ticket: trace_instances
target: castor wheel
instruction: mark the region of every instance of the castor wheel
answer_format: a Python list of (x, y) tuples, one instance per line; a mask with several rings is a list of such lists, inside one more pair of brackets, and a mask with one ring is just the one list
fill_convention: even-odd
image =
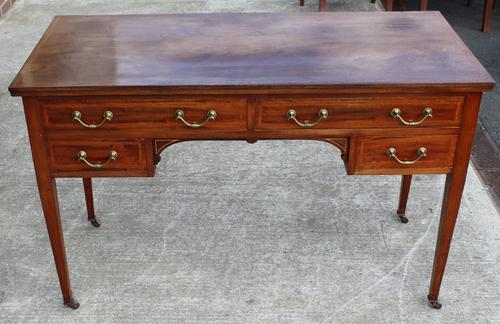
[(70, 302), (64, 303), (65, 306), (67, 306), (72, 309), (78, 309), (80, 306), (80, 304), (76, 301), (73, 299), (71, 299)]
[(436, 300), (431, 299), (428, 295), (429, 304), (432, 308), (436, 309), (440, 309), (442, 308), (442, 304), (440, 303), (439, 302), (436, 298)]
[(97, 228), (100, 227), (100, 223), (95, 219), (91, 219), (89, 220), (92, 225)]
[(408, 218), (403, 214), (399, 214), (398, 212), (398, 217), (399, 217), (401, 222), (405, 224), (409, 222)]

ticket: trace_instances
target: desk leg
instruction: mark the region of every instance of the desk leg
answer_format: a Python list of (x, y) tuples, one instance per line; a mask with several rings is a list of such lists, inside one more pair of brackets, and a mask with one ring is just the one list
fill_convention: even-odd
[(328, 5), (327, 0), (320, 0), (319, 6), (319, 10), (320, 12), (324, 12), (328, 11)]
[(397, 211), (397, 213), (402, 223), (408, 223), (408, 219), (405, 215), (406, 208), (409, 194), (410, 187), (411, 185), (412, 175), (403, 175), (402, 177), (400, 193), (399, 204)]
[(45, 140), (43, 134), (41, 116), (38, 103), (36, 98), (23, 98), (25, 112), (29, 135), (33, 159), (39, 194), (51, 245), (56, 268), (63, 297), (64, 304), (69, 307), (75, 309), (79, 308), (79, 303), (73, 299), (70, 281), (61, 221), (55, 179), (51, 176), (49, 166)]
[(386, 0), (386, 4), (385, 7), (386, 11), (393, 11), (393, 0)]
[(495, 1), (493, 0), (486, 0), (484, 7), (483, 22), (482, 27), (482, 31), (485, 32), (489, 32), (490, 28), (491, 19), (493, 10), (495, 5)]
[(72, 292), (70, 282), (67, 260), (65, 251), (65, 247), (59, 209), (55, 179), (38, 175), (37, 174), (37, 179), (40, 196), (45, 219), (54, 258), (59, 280), (65, 306), (75, 309), (79, 308), (79, 303), (72, 298)]
[(461, 197), (465, 182), (465, 172), (454, 172), (456, 173), (447, 175), (442, 209), (438, 235), (436, 248), (430, 289), (428, 297), (431, 307), (438, 309), (440, 309), (442, 305), (438, 302), (438, 297), (448, 256), (457, 216), (459, 209)]
[(100, 227), (100, 223), (96, 220), (95, 215), (93, 197), (92, 182), (91, 178), (83, 178), (83, 182), (85, 195), (86, 204), (88, 217), (89, 222), (95, 227)]
[(422, 11), (427, 11), (428, 5), (428, 0), (420, 0), (419, 10)]
[(452, 238), (456, 222), (466, 178), (471, 150), (475, 132), (481, 97), (481, 93), (467, 96), (463, 110), (462, 119), (462, 128), (457, 145), (452, 173), (448, 174), (446, 178), (444, 194), (439, 227), (430, 287), (428, 297), (431, 307), (438, 309), (442, 306), (438, 301), (438, 297), (448, 256)]

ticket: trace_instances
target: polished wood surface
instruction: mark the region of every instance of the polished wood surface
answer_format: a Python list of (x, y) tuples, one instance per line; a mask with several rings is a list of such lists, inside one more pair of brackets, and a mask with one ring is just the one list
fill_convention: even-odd
[(30, 98), (23, 98), (24, 109), (30, 141), (32, 154), (42, 208), (50, 241), (63, 299), (64, 304), (77, 309), (79, 305), (73, 298), (66, 253), (58, 200), (56, 182), (55, 178), (50, 175), (50, 170), (45, 150), (45, 142), (42, 134), (40, 116), (35, 101)]
[[(97, 124), (103, 120), (103, 115), (107, 110), (113, 113), (113, 119), (92, 132), (115, 130), (140, 130), (146, 133), (159, 128), (174, 132), (186, 130), (186, 126), (176, 119), (175, 112), (180, 109), (184, 111), (186, 120), (199, 121), (206, 119), (208, 111), (212, 109), (217, 111), (217, 118), (205, 125), (202, 130), (247, 130), (247, 101), (240, 99), (226, 100), (202, 99), (159, 99), (129, 98), (124, 106), (123, 99), (70, 99), (59, 100), (41, 100), (40, 105), (44, 129), (48, 132), (79, 131), (86, 129), (73, 119), (73, 112), (77, 111), (81, 112), (83, 120), (90, 124)], [(316, 129), (363, 128), (407, 128), (400, 121), (391, 117), (390, 113), (395, 108), (401, 109), (403, 119), (414, 121), (421, 119), (423, 109), (429, 107), (433, 109), (433, 116), (415, 127), (420, 128), (440, 126), (459, 127), (464, 96), (420, 96), (416, 95), (410, 98), (402, 96), (393, 97), (381, 96), (361, 97), (291, 98), (259, 99), (254, 101), (256, 116), (256, 129), (297, 129), (297, 125), (289, 122), (287, 114), (288, 110), (293, 109), (297, 111), (298, 117), (306, 120), (315, 119), (320, 109), (327, 109), (330, 117), (317, 125)]]
[[(406, 174), (429, 173), (447, 173), (452, 169), (457, 140), (457, 136), (448, 136), (432, 135), (426, 136), (422, 135), (417, 137), (356, 137), (351, 144), (351, 148), (350, 169), (353, 174)], [(390, 147), (397, 149), (397, 156), (404, 161), (413, 161), (418, 157), (417, 152), (419, 148), (423, 147), (427, 149), (427, 156), (412, 165), (403, 165), (392, 159), (387, 155), (387, 151)]]
[[(461, 198), (482, 92), (493, 87), (493, 80), (438, 13), (373, 13), (295, 14), (248, 14), (58, 17), (54, 21), (10, 87), (12, 95), (22, 95), (40, 195), (65, 305), (79, 307), (72, 295), (56, 190), (55, 177), (83, 177), (89, 220), (95, 220), (91, 177), (153, 177), (162, 151), (176, 143), (193, 140), (245, 140), (252, 144), (259, 140), (292, 139), (322, 140), (338, 148), (348, 174), (403, 174), (398, 214), (405, 213), (412, 174), (448, 174), (429, 296), (432, 307), (439, 308), (438, 296)], [(400, 162), (386, 152), (389, 148), (395, 148)], [(426, 154), (416, 161), (420, 147), (426, 147)], [(79, 151), (85, 151), (88, 164), (78, 157)], [(393, 110), (399, 108), (401, 118), (394, 117)], [(118, 155), (106, 164), (113, 150)], [(212, 109), (217, 113), (207, 120)], [(185, 120), (178, 118), (180, 109)], [(430, 107), (432, 114), (424, 114)]]
[(65, 170), (70, 171), (85, 171), (93, 169), (82, 162), (77, 160), (76, 158), (79, 151), (84, 151), (88, 154), (87, 161), (94, 163), (104, 163), (108, 158), (109, 151), (116, 151), (118, 154), (118, 158), (103, 169), (109, 171), (130, 171), (145, 170), (147, 165), (146, 160), (145, 146), (142, 141), (122, 140), (115, 139), (111, 140), (101, 140), (97, 141), (87, 140), (81, 140), (73, 142), (62, 140), (50, 141), (48, 144), (48, 154), (50, 167), (54, 172)]
[(475, 130), (477, 125), (477, 121), (481, 99), (481, 94), (477, 93), (469, 96), (465, 104), (462, 120), (462, 130), (457, 143), (452, 172), (448, 174), (446, 178), (442, 208), (434, 261), (431, 282), (428, 297), (431, 302), (437, 301), (444, 273), (456, 222), (466, 178)]
[(57, 100), (47, 99), (40, 102), (44, 127), (47, 131), (58, 130), (81, 130), (85, 128), (73, 120), (73, 111), (81, 112), (83, 120), (90, 124), (96, 124), (102, 120), (104, 112), (110, 111), (114, 114), (111, 121), (104, 124), (100, 129), (105, 130), (111, 130), (142, 129), (146, 131), (151, 129), (180, 130), (186, 129), (185, 125), (177, 120), (175, 113), (178, 109), (185, 113), (184, 119), (193, 122), (198, 122), (206, 120), (208, 110), (214, 110), (218, 113), (216, 119), (206, 124), (203, 129), (214, 130), (245, 130), (247, 122), (246, 100), (240, 98), (214, 99), (158, 99), (128, 98), (125, 105), (122, 98), (116, 99), (69, 99)]
[(406, 97), (385, 96), (365, 97), (354, 97), (298, 98), (260, 99), (256, 101), (256, 110), (257, 116), (256, 129), (298, 129), (297, 125), (289, 121), (287, 117), (288, 110), (293, 109), (297, 112), (297, 117), (304, 120), (316, 120), (319, 109), (326, 109), (329, 114), (327, 119), (319, 123), (314, 129), (336, 129), (349, 128), (353, 129), (374, 128), (408, 128), (398, 120), (391, 117), (391, 111), (395, 108), (399, 108), (402, 112), (402, 116), (409, 121), (419, 120), (422, 116), (422, 110), (430, 106), (433, 110), (434, 116), (416, 126), (416, 128), (441, 126), (458, 127), (460, 123), (461, 110), (464, 100), (463, 96), (414, 96), (410, 98)]
[(439, 12), (352, 12), (336, 13), (272, 14), (140, 15), (116, 16), (57, 16), (9, 88), (14, 95), (61, 95), (131, 93), (152, 93), (163, 94), (176, 93), (180, 90), (192, 94), (227, 88), (261, 92), (274, 88), (293, 86), (300, 88), (320, 86), (343, 90), (347, 87), (373, 88), (384, 91), (394, 86), (401, 90), (419, 87), (448, 89), (451, 84), (465, 90), (490, 90), (494, 81), (444, 19)]

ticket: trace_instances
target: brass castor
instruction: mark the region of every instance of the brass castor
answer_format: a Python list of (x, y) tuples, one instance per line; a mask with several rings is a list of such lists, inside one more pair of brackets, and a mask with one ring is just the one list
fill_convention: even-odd
[(401, 222), (405, 224), (409, 222), (408, 218), (403, 214), (399, 214), (398, 212), (398, 217), (400, 218)]
[(67, 306), (72, 309), (78, 309), (80, 306), (80, 304), (76, 301), (73, 299), (71, 299), (70, 302), (66, 303), (63, 304), (66, 306)]
[(429, 297), (431, 296), (428, 296), (429, 303), (432, 308), (436, 309), (440, 309), (442, 308), (442, 304), (437, 301), (439, 300), (434, 300)]
[(92, 225), (97, 228), (100, 227), (100, 223), (95, 219), (91, 219), (89, 220)]

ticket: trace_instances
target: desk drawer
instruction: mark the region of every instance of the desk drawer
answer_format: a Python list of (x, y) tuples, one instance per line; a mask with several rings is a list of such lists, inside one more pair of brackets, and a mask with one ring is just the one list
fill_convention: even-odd
[[(330, 128), (341, 129), (350, 128), (354, 129), (373, 128), (402, 128), (425, 127), (456, 127), (460, 125), (461, 112), (465, 97), (459, 96), (423, 96), (391, 97), (384, 97), (329, 98), (293, 99), (264, 99), (256, 101), (256, 129), (297, 129), (304, 128), (290, 118), (289, 110), (295, 111), (295, 118), (300, 122), (318, 123), (311, 127), (311, 129), (326, 129)], [(320, 113), (327, 111), (327, 118), (320, 120)], [(429, 111), (425, 108), (430, 108), (432, 117), (428, 116), (425, 120), (421, 121)], [(395, 113), (391, 114), (395, 108), (399, 110), (400, 119)], [(420, 122), (416, 125), (407, 125), (403, 122)]]
[(359, 174), (390, 174), (431, 173), (446, 173), (452, 168), (458, 136), (430, 136), (406, 137), (356, 137), (352, 142), (349, 164), (350, 173)]
[(48, 144), (48, 153), (50, 169), (56, 172), (73, 171), (80, 172), (105, 173), (111, 171), (118, 172), (146, 172), (151, 164), (148, 160), (152, 158), (147, 150), (147, 146), (144, 140), (109, 140), (89, 141), (85, 140), (77, 141), (65, 141), (61, 140), (51, 141)]
[[(188, 123), (196, 123), (201, 124), (206, 121), (204, 125), (196, 129), (227, 130), (239, 130), (246, 129), (246, 100), (240, 99), (220, 99), (202, 100), (180, 99), (173, 100), (161, 99), (124, 99), (72, 99), (42, 100), (41, 103), (43, 124), (46, 131), (57, 130), (76, 130), (89, 128), (81, 124), (93, 125), (91, 131), (98, 129), (106, 130), (127, 129), (151, 129), (186, 130), (192, 128), (183, 123), (182, 118)], [(182, 110), (180, 118), (176, 115)]]

